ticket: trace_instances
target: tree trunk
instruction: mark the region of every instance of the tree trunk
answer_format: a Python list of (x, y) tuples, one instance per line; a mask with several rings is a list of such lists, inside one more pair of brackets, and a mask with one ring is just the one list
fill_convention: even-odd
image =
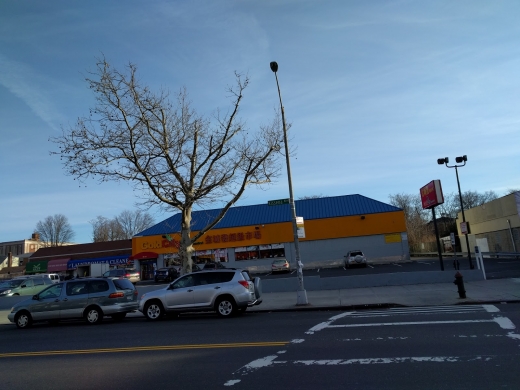
[(181, 241), (179, 251), (179, 256), (182, 266), (182, 274), (189, 273), (192, 271), (192, 259), (191, 257), (194, 250), (192, 243), (191, 236), (191, 220), (192, 206), (187, 206), (189, 207), (184, 208), (182, 213), (181, 230)]

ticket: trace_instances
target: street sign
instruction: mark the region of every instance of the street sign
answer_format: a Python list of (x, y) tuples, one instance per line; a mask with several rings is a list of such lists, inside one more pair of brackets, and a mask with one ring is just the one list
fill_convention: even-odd
[(284, 199), (272, 200), (268, 201), (268, 205), (270, 206), (274, 206), (286, 204), (289, 204), (289, 199), (287, 198), (288, 199)]

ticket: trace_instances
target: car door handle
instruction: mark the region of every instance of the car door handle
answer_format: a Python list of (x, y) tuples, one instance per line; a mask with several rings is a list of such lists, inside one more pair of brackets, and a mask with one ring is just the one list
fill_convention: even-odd
[(66, 298), (63, 299), (64, 302), (69, 300)]
[(213, 289), (220, 289), (222, 287), (219, 286), (217, 286)]
[(55, 302), (59, 302), (59, 299), (55, 299)]
[(191, 292), (194, 290), (190, 289), (186, 291)]

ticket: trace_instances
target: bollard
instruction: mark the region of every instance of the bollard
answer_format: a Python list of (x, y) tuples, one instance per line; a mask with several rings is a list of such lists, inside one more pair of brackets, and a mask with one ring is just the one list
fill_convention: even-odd
[(466, 292), (464, 289), (463, 277), (461, 273), (459, 272), (458, 271), (455, 275), (455, 281), (453, 282), (458, 288), (459, 298), (466, 298)]

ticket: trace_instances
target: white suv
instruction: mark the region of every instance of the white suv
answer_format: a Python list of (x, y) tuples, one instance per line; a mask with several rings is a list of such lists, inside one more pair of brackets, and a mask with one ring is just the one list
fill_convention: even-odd
[(366, 257), (361, 250), (352, 250), (354, 251), (349, 251), (345, 257), (345, 267), (349, 269), (351, 265), (360, 265), (364, 267), (367, 267), (367, 261)]
[(139, 310), (150, 320), (158, 320), (168, 312), (211, 311), (216, 311), (220, 317), (230, 317), (238, 311), (245, 311), (247, 308), (261, 303), (261, 283), (260, 278), (255, 278), (252, 282), (247, 271), (228, 268), (230, 269), (204, 270), (184, 275), (174, 281), (166, 287), (142, 295), (139, 304)]

